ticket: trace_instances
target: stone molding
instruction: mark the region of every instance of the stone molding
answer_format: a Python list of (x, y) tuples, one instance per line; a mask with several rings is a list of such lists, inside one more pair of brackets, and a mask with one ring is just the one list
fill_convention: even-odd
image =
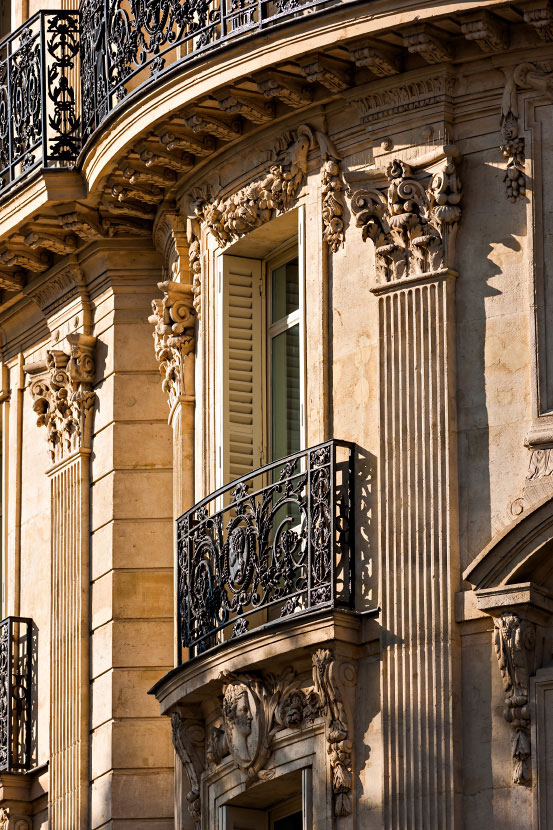
[(92, 329), (92, 307), (84, 274), (81, 268), (76, 263), (70, 263), (59, 272), (37, 287), (26, 289), (25, 293), (35, 301), (47, 320), (61, 307), (65, 305), (76, 296), (80, 296), (83, 314), (83, 325), (85, 333), (89, 334)]
[(415, 179), (410, 165), (398, 159), (393, 160), (385, 171), (390, 185), (384, 192), (377, 189), (358, 190), (352, 194), (352, 211), (356, 218), (356, 226), (362, 228), (363, 241), (372, 240), (375, 247), (376, 275), (377, 283), (384, 284), (423, 274), (434, 273), (453, 268), (455, 239), (461, 215), (461, 185), (456, 169), (457, 152), (452, 148), (446, 148), (446, 155), (438, 172), (433, 173), (427, 186)]
[(48, 349), (45, 361), (35, 364), (27, 364), (24, 369), (31, 377), (30, 391), (34, 402), (33, 409), (38, 416), (37, 425), (46, 427), (49, 450), (52, 464), (57, 464), (79, 450), (91, 449), (93, 412), (96, 394), (93, 390), (96, 338), (86, 334), (72, 333), (66, 336), (69, 353), (61, 349)]
[(11, 809), (7, 807), (2, 807), (0, 810), (0, 830), (31, 830), (32, 824), (30, 818), (12, 813)]
[(168, 394), (170, 410), (183, 397), (193, 395), (193, 387), (187, 371), (187, 363), (192, 360), (192, 373), (196, 342), (195, 334), (196, 314), (193, 304), (194, 295), (192, 286), (168, 280), (157, 284), (164, 297), (152, 301), (153, 314), (147, 319), (155, 327), (153, 332), (155, 353), (162, 377), (162, 390)]
[(525, 165), (525, 139), (520, 134), (518, 95), (518, 89), (531, 89), (553, 101), (553, 73), (539, 65), (526, 62), (505, 70), (506, 82), (504, 89), (501, 108), (500, 129), (502, 138), (501, 151), (506, 162), (506, 168), (504, 178), (507, 198), (514, 203), (525, 195), (526, 188)]
[(530, 709), (528, 704), (529, 678), (533, 672), (534, 652), (536, 640), (535, 624), (521, 618), (511, 611), (507, 611), (494, 620), (494, 645), (505, 692), (505, 701), (504, 718), (512, 729), (513, 783), (531, 787)]

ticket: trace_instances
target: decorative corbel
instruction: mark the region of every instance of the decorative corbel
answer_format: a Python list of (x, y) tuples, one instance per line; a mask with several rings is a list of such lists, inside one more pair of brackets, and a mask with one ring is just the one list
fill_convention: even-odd
[(93, 411), (96, 395), (93, 390), (96, 338), (86, 334), (72, 333), (66, 336), (68, 350), (58, 349), (48, 349), (45, 361), (25, 365), (25, 371), (31, 377), (30, 392), (34, 401), (33, 408), (38, 417), (37, 425), (46, 427), (50, 456), (53, 464), (60, 462), (77, 451), (91, 448)]
[(512, 729), (513, 783), (531, 787), (530, 711), (528, 699), (529, 689), (529, 676), (533, 674), (536, 633), (534, 624), (521, 618), (509, 610), (494, 620), (494, 644), (505, 691), (505, 701), (504, 718)]
[(200, 787), (201, 777), (205, 767), (206, 746), (205, 741), (205, 729), (203, 720), (185, 717), (179, 712), (174, 712), (171, 717), (172, 735), (173, 744), (189, 779), (190, 789), (186, 796), (189, 811), (197, 826), (201, 827), (201, 802)]
[[(314, 690), (319, 700), (322, 713), (326, 720), (328, 751), (330, 761), (335, 817), (342, 817), (350, 815), (352, 811), (351, 791), (352, 787), (352, 735), (345, 707), (340, 691), (340, 683), (338, 679), (338, 663), (330, 649), (318, 649), (312, 657)], [(349, 663), (353, 676), (356, 671)]]
[(193, 305), (193, 287), (189, 284), (183, 284), (168, 280), (157, 284), (164, 297), (152, 301), (153, 314), (149, 318), (149, 322), (155, 326), (154, 333), (155, 354), (159, 364), (162, 377), (162, 388), (168, 395), (171, 412), (180, 398), (194, 396), (194, 366), (196, 314)]

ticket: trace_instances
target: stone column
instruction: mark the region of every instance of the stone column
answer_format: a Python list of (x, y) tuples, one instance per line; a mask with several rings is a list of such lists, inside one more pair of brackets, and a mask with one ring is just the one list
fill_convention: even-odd
[(365, 239), (373, 240), (378, 283), (372, 290), (378, 296), (380, 337), (380, 603), (382, 607), (382, 711), (384, 747), (384, 827), (388, 830), (450, 830), (457, 826), (457, 785), (454, 698), (459, 656), (453, 605), (454, 592), (459, 580), (458, 562), (455, 392), (454, 273), (451, 269), (454, 238), (460, 214), (460, 186), (456, 175), (453, 148), (446, 148), (430, 163), (446, 159), (431, 177), (424, 169), (417, 175), (406, 163), (394, 160), (387, 170), (388, 189), (360, 191), (353, 196), (353, 208)]
[(89, 747), (89, 550), (90, 529), (89, 510), (91, 436), (95, 394), (92, 388), (95, 369), (94, 353), (96, 338), (86, 334), (73, 333), (66, 335), (64, 348), (48, 349), (45, 363), (26, 367), (32, 379), (30, 389), (39, 426), (45, 426), (51, 465), (48, 473), (51, 483), (51, 598), (50, 691), (50, 746), (49, 827), (55, 830), (86, 827), (88, 823)]
[[(177, 213), (166, 213), (157, 227), (155, 237), (157, 246), (163, 253), (166, 274), (175, 278), (158, 283), (163, 298), (152, 300), (153, 313), (148, 319), (154, 326), (154, 349), (162, 377), (162, 388), (168, 397), (169, 413), (168, 421), (173, 433), (173, 515), (175, 520), (194, 504), (195, 380), (196, 320), (200, 313), (201, 293), (200, 255), (197, 224), (191, 225), (186, 234), (183, 220)], [(178, 830), (196, 826), (192, 804), (188, 810), (183, 794), (189, 790), (183, 784), (183, 775), (187, 775), (179, 755), (175, 751), (175, 819)], [(178, 613), (178, 586), (175, 578), (174, 593), (174, 620)], [(175, 665), (180, 658), (180, 646), (175, 635)], [(177, 578), (177, 554), (175, 550), (174, 574)]]

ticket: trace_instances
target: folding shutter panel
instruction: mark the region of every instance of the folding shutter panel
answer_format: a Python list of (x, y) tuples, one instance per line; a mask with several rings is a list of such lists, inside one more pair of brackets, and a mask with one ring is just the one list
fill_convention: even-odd
[(263, 349), (263, 302), (261, 294), (261, 261), (229, 256), (223, 256), (221, 295), (223, 327), (222, 338), (222, 389), (221, 484), (225, 484), (262, 465), (263, 431), (263, 370), (264, 366)]

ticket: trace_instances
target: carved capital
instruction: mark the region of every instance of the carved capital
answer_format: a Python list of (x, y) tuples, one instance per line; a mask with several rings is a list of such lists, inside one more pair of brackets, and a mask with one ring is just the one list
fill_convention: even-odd
[(162, 389), (168, 394), (170, 410), (181, 397), (193, 395), (193, 381), (195, 342), (195, 329), (196, 315), (193, 305), (193, 289), (191, 285), (168, 281), (157, 283), (164, 297), (152, 301), (153, 314), (149, 318), (149, 322), (155, 326), (153, 335), (156, 359), (158, 360), (162, 377)]
[(512, 731), (513, 783), (531, 786), (530, 710), (528, 704), (529, 678), (533, 671), (536, 636), (534, 624), (511, 612), (506, 612), (494, 621), (494, 645), (502, 677), (505, 694), (505, 703), (504, 716)]
[[(330, 649), (318, 649), (312, 657), (314, 688), (320, 702), (322, 712), (326, 720), (328, 749), (331, 769), (335, 817), (349, 816), (352, 811), (351, 795), (352, 783), (352, 735), (340, 689), (341, 684), (338, 677), (338, 663)], [(355, 684), (355, 670), (352, 664), (346, 664), (350, 684)]]
[(201, 826), (201, 803), (200, 786), (201, 776), (205, 767), (205, 728), (202, 720), (191, 718), (185, 718), (178, 712), (174, 712), (171, 717), (172, 735), (173, 744), (188, 776), (190, 789), (186, 796), (190, 813), (197, 825)]
[(96, 395), (93, 389), (95, 366), (94, 354), (96, 338), (85, 334), (72, 333), (66, 336), (68, 350), (58, 349), (48, 349), (46, 361), (36, 364), (25, 365), (25, 370), (31, 377), (30, 391), (34, 401), (33, 408), (37, 415), (37, 425), (46, 427), (50, 456), (53, 464), (60, 462), (77, 450), (91, 448), (93, 409)]
[(408, 163), (395, 159), (388, 167), (386, 173), (389, 183), (387, 190), (359, 190), (352, 195), (352, 211), (357, 216), (356, 225), (362, 229), (364, 242), (369, 239), (374, 243), (378, 283), (384, 283), (413, 276), (437, 272), (453, 267), (455, 238), (461, 215), (461, 184), (456, 171), (456, 164), (453, 157), (446, 155), (438, 171), (432, 174), (426, 186), (414, 176)]

